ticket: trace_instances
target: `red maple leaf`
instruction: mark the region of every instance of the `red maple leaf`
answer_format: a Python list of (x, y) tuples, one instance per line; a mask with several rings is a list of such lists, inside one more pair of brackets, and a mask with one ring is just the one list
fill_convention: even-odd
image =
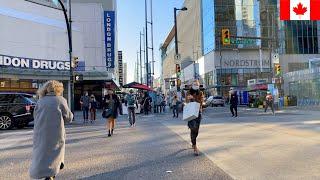
[(298, 7), (294, 7), (293, 10), (296, 14), (297, 15), (304, 15), (307, 11), (307, 7), (303, 7), (303, 3), (302, 5), (301, 2), (296, 6)]

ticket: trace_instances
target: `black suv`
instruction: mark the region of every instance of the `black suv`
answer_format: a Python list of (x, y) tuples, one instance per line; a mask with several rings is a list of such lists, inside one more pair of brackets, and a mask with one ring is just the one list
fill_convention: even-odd
[(0, 129), (10, 129), (14, 127), (22, 128), (26, 126), (29, 122), (33, 121), (33, 113), (36, 103), (36, 102), (32, 95), (24, 93), (0, 92)]

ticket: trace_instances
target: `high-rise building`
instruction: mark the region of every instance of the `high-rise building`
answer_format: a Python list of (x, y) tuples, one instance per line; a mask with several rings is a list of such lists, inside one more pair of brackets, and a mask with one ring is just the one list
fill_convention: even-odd
[[(170, 90), (175, 91), (176, 87), (168, 85), (176, 78), (175, 68), (175, 64), (178, 63), (181, 65), (181, 69), (186, 70), (181, 74), (182, 85), (187, 84), (194, 78), (195, 70), (196, 68), (186, 68), (191, 65), (193, 67), (193, 64), (197, 64), (197, 60), (202, 56), (201, 39), (201, 1), (197, 0), (188, 0), (184, 2), (183, 7), (187, 7), (188, 10), (184, 11), (177, 11), (177, 33), (179, 49), (180, 58), (178, 59), (175, 58), (175, 32), (174, 27), (168, 30), (169, 32), (168, 36), (164, 40), (160, 48), (162, 61), (162, 71), (161, 84), (163, 85), (162, 90), (166, 91)], [(185, 76), (185, 74), (191, 74), (191, 76)], [(180, 6), (175, 8), (181, 8)]]
[(123, 55), (122, 51), (118, 51), (118, 72), (119, 78), (118, 76), (120, 86), (123, 86), (124, 85), (123, 80)]
[[(271, 83), (273, 66), (271, 57), (277, 47), (274, 41), (263, 39), (261, 40), (253, 38), (269, 38), (277, 36), (276, 14), (277, 10), (277, 5), (276, 1), (255, 0), (202, 0), (202, 43), (205, 68), (203, 77), (207, 88), (213, 93), (217, 93), (227, 97), (228, 92), (231, 87), (241, 90), (246, 90), (248, 85), (248, 80), (254, 79)], [(230, 45), (223, 45), (222, 40), (222, 29), (228, 29), (230, 33)], [(259, 88), (265, 88), (268, 86), (259, 86)]]

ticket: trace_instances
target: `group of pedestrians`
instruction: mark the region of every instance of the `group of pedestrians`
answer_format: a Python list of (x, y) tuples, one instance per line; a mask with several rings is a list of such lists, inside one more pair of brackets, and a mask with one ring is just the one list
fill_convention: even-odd
[(81, 108), (83, 112), (83, 122), (84, 124), (88, 123), (89, 115), (89, 111), (90, 113), (90, 122), (93, 123), (96, 119), (97, 105), (97, 101), (94, 95), (92, 94), (89, 98), (89, 96), (88, 92), (85, 92), (83, 96), (80, 98), (80, 102)]
[[(236, 91), (232, 88), (230, 88), (229, 95), (228, 100), (229, 98), (230, 107), (230, 111), (232, 115), (232, 117), (238, 117), (238, 99), (237, 91)], [(265, 98), (265, 107), (264, 112), (267, 112), (268, 108), (270, 107), (271, 110), (273, 115), (275, 115), (274, 106), (274, 99), (271, 93), (272, 92), (267, 92), (267, 94)]]
[(166, 99), (164, 94), (158, 93), (156, 97), (154, 105), (155, 109), (155, 113), (165, 113), (166, 109)]
[[(34, 111), (34, 129), (33, 146), (32, 161), (30, 169), (30, 177), (34, 179), (40, 179), (53, 180), (60, 170), (64, 168), (65, 144), (66, 139), (65, 124), (73, 120), (73, 114), (70, 110), (66, 101), (63, 97), (63, 84), (55, 80), (51, 80), (46, 83), (38, 90), (37, 95), (39, 99)], [(106, 127), (109, 137), (113, 135), (115, 128), (116, 120), (120, 112), (121, 103), (119, 98), (112, 89), (109, 89), (107, 95), (104, 96), (103, 101), (103, 106), (104, 112), (108, 109), (108, 114)], [(87, 123), (88, 119), (88, 113), (90, 110), (91, 116), (91, 120), (94, 121), (96, 117), (97, 101), (93, 95), (89, 96), (88, 92), (85, 92), (84, 96), (81, 97), (80, 102), (83, 111), (84, 123)], [(129, 122), (132, 128), (136, 125), (135, 108), (136, 96), (135, 98), (133, 90), (130, 90), (128, 95), (124, 98), (127, 104)], [(195, 155), (199, 155), (199, 152), (196, 143), (200, 125), (202, 108), (199, 111), (199, 117), (195, 119), (194, 123), (189, 122), (188, 125), (190, 129), (191, 140)], [(199, 89), (199, 85), (196, 83), (189, 92), (187, 98), (187, 102), (194, 101), (202, 104), (203, 98), (203, 94)], [(143, 106), (149, 108), (151, 101), (151, 99), (146, 92), (144, 99)], [(173, 99), (173, 105), (179, 104), (176, 95)], [(178, 113), (175, 114), (178, 118)]]

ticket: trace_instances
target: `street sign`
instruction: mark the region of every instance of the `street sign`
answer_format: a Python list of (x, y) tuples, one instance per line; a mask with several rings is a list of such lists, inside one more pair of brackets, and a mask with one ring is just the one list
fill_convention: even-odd
[(237, 38), (233, 38), (229, 41), (231, 41), (231, 44), (243, 44), (248, 45), (248, 44), (252, 45), (256, 44), (256, 39), (251, 39)]

